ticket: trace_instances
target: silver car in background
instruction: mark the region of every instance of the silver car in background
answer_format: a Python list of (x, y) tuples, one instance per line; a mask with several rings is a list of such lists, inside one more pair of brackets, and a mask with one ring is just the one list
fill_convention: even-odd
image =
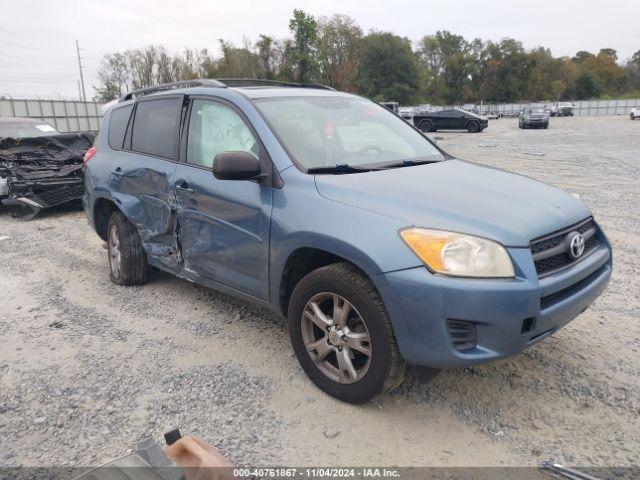
[(541, 106), (535, 106), (531, 107), (526, 107), (519, 113), (519, 128), (523, 129), (528, 128), (542, 128), (547, 129), (549, 125), (549, 115), (546, 109)]

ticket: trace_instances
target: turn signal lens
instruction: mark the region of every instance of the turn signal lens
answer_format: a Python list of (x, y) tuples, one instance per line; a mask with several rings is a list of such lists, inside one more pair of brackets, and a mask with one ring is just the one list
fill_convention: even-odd
[(97, 151), (96, 147), (92, 146), (85, 153), (83, 159), (83, 165), (86, 166), (89, 161), (90, 160), (96, 155)]
[(419, 228), (411, 228), (400, 231), (400, 235), (407, 244), (431, 271), (447, 275), (455, 276), (487, 278), (507, 278), (515, 276), (513, 265), (509, 255), (504, 247), (498, 243), (490, 240), (460, 233)]

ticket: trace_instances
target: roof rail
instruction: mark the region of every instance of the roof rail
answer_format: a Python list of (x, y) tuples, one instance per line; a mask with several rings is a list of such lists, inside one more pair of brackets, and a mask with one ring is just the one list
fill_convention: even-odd
[(131, 91), (120, 97), (118, 101), (121, 102), (125, 101), (162, 91), (177, 89), (199, 87), (212, 87), (221, 88), (237, 86), (237, 87), (248, 86), (267, 86), (286, 87), (309, 88), (313, 89), (334, 90), (332, 87), (320, 84), (311, 84), (264, 79), (246, 78), (224, 78), (220, 79), (204, 79), (188, 80), (169, 83), (144, 88)]
[(198, 79), (194, 80), (187, 80), (163, 84), (131, 91), (120, 97), (119, 102), (121, 102), (147, 95), (161, 91), (184, 88), (201, 87), (212, 87), (223, 88), (227, 85), (216, 80), (210, 79)]
[(231, 87), (236, 86), (240, 87), (245, 86), (272, 86), (289, 87), (306, 88), (330, 90), (334, 90), (333, 88), (326, 85), (318, 84), (313, 84), (293, 82), (266, 79), (246, 78), (220, 78), (216, 80), (221, 82), (225, 85)]

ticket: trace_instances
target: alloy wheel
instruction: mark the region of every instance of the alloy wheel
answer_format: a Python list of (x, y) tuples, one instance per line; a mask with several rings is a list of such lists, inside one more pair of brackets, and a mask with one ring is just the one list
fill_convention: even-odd
[(303, 311), (301, 322), (303, 342), (310, 357), (320, 372), (328, 378), (342, 384), (349, 384), (357, 382), (365, 376), (371, 364), (372, 352), (372, 345), (371, 338), (364, 319), (353, 305), (346, 299), (338, 294), (327, 292), (315, 294), (307, 303)]
[(121, 268), (121, 253), (119, 235), (118, 229), (117, 225), (113, 224), (109, 227), (108, 246), (109, 264), (112, 275), (116, 278), (120, 278)]

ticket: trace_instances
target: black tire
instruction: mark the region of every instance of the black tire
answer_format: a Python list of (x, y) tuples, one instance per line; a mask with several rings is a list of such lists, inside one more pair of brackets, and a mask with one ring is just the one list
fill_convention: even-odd
[(635, 117), (633, 113), (631, 113), (630, 116), (630, 118), (632, 121), (635, 120)]
[(545, 124), (543, 128), (546, 129), (548, 129), (549, 125), (547, 124)]
[[(139, 234), (133, 224), (127, 220), (121, 212), (117, 211), (112, 213), (109, 219), (107, 231), (107, 245), (108, 259), (110, 274), (110, 279), (114, 284), (125, 286), (141, 285), (146, 283), (150, 269), (147, 260), (146, 254), (143, 248)], [(118, 241), (117, 248), (112, 241), (112, 235), (116, 236)], [(116, 251), (119, 251), (119, 255), (116, 255)], [(114, 265), (120, 266), (115, 269)]]
[[(342, 262), (319, 268), (306, 275), (296, 286), (291, 297), (288, 314), (290, 338), (296, 355), (301, 366), (313, 383), (328, 394), (340, 400), (354, 404), (359, 404), (375, 400), (399, 385), (404, 378), (406, 365), (399, 352), (390, 320), (382, 301), (373, 284), (359, 269), (348, 263)], [(324, 374), (312, 359), (305, 345), (303, 335), (303, 314), (308, 302), (315, 296), (325, 292), (338, 295), (349, 301), (364, 321), (370, 337), (371, 356), (369, 365), (364, 376), (354, 383), (341, 383), (330, 378)], [(331, 353), (325, 357), (330, 359)]]
[(470, 133), (476, 133), (480, 131), (479, 123), (476, 121), (470, 121), (467, 125), (467, 131)]
[(434, 125), (432, 121), (428, 120), (422, 120), (419, 124), (419, 129), (424, 132), (431, 132), (435, 131)]

